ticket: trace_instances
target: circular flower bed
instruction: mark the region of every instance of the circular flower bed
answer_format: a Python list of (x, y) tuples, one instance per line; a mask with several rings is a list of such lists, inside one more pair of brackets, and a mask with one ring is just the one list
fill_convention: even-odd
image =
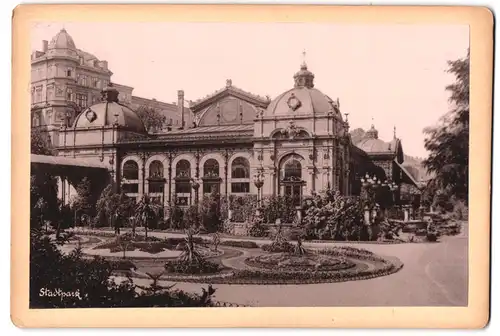
[(355, 266), (356, 264), (344, 258), (338, 258), (327, 255), (324, 255), (312, 253), (307, 253), (303, 255), (296, 255), (285, 253), (274, 253), (272, 254), (267, 254), (245, 259), (246, 264), (254, 268), (262, 268), (268, 270), (279, 270), (304, 272), (313, 271), (335, 271), (350, 268)]
[[(264, 254), (246, 258), (244, 263), (249, 269), (234, 269), (230, 272), (223, 272), (223, 268), (219, 269), (220, 275), (210, 276), (210, 283), (217, 284), (253, 284), (257, 285), (266, 284), (295, 284), (318, 283), (339, 282), (361, 280), (388, 275), (396, 272), (402, 268), (403, 264), (396, 258), (384, 258), (366, 250), (345, 246), (313, 251), (306, 250), (306, 253), (300, 254), (285, 252)], [(185, 282), (200, 282), (207, 281), (205, 276), (192, 274), (179, 280)]]

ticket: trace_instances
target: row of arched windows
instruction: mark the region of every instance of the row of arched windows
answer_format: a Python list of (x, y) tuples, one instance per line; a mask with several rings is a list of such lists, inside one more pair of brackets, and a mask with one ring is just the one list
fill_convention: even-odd
[[(283, 167), (281, 180), (284, 194), (290, 196), (298, 201), (302, 196), (302, 166), (299, 160), (294, 158), (285, 162)], [(231, 163), (231, 193), (250, 193), (250, 165), (248, 160), (242, 157), (238, 157)], [(185, 204), (189, 204), (192, 191), (191, 176), (192, 178), (191, 165), (188, 160), (183, 159), (178, 161), (175, 167), (175, 193)], [(202, 168), (202, 192), (206, 194), (215, 191), (220, 192), (220, 167), (218, 161), (214, 159), (208, 159), (204, 164)], [(155, 160), (149, 164), (149, 193), (164, 193), (165, 184), (164, 175), (164, 166), (161, 161)], [(123, 177), (125, 180), (124, 191), (128, 193), (138, 193), (139, 168), (138, 163), (132, 160), (127, 160), (123, 166)]]
[[(239, 156), (233, 161), (231, 171), (231, 178), (235, 179), (250, 178), (250, 166), (248, 160)], [(123, 170), (123, 177), (127, 180), (139, 180), (139, 167), (136, 161), (130, 160), (124, 163)], [(220, 176), (220, 168), (216, 159), (208, 159), (203, 166), (203, 177), (210, 177), (215, 178)], [(176, 177), (181, 178), (191, 178), (191, 166), (189, 160), (180, 160), (176, 166)], [(154, 160), (149, 167), (149, 178), (164, 178), (164, 169), (162, 161)]]

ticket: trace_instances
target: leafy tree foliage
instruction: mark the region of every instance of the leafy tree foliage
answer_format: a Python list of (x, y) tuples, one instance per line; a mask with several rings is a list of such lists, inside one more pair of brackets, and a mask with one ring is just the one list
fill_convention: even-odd
[(363, 219), (363, 211), (362, 202), (355, 198), (342, 196), (338, 191), (326, 190), (324, 193), (314, 195), (312, 199), (305, 204), (305, 215), (302, 221), (306, 233), (306, 237), (311, 238), (342, 240), (357, 240), (362, 239), (361, 235), (364, 228)]
[(296, 209), (293, 203), (293, 198), (286, 196), (271, 196), (264, 199), (262, 203), (263, 213), (266, 223), (275, 223), (277, 219), (280, 219), (282, 223), (292, 223), (296, 216)]
[(153, 202), (151, 198), (145, 195), (137, 205), (136, 210), (135, 210), (138, 221), (144, 226), (145, 230), (145, 235), (147, 239), (148, 228), (152, 226), (154, 221), (158, 221), (160, 216), (161, 205), (157, 204), (158, 203)]
[(93, 211), (92, 196), (91, 190), (90, 181), (87, 177), (84, 177), (80, 183), (76, 187), (77, 195), (73, 203), (73, 208), (78, 214), (80, 216), (84, 214), (91, 216)]
[(204, 198), (202, 203), (201, 210), (201, 215), (202, 225), (205, 231), (209, 233), (217, 232), (222, 229), (222, 218), (220, 202), (220, 194), (215, 191), (213, 191), (208, 197)]
[(143, 122), (147, 130), (161, 130), (165, 126), (166, 122), (166, 116), (159, 110), (153, 107), (149, 106), (145, 106), (143, 105), (138, 108), (136, 112)]
[[(132, 278), (118, 284), (111, 278), (114, 268), (113, 264), (99, 257), (89, 260), (83, 258), (81, 250), (77, 249), (67, 255), (62, 254), (53, 241), (47, 236), (34, 229), (31, 234), (30, 263), (30, 308), (93, 308), (116, 307), (204, 307), (213, 306), (212, 297), (215, 291), (211, 286), (200, 295), (187, 293), (179, 290), (171, 290), (172, 286), (161, 288), (154, 279), (150, 287), (139, 287), (143, 290), (138, 292)], [(60, 295), (50, 296), (59, 290), (67, 294), (62, 299)]]
[(423, 132), (428, 136), (425, 140), (425, 147), (430, 153), (429, 157), (424, 161), (424, 165), (431, 173), (435, 174), (434, 180), (430, 187), (442, 190), (449, 195), (453, 195), (458, 199), (467, 201), (468, 192), (469, 137), (469, 71), (470, 53), (468, 52), (465, 58), (447, 62), (449, 66), (448, 72), (453, 74), (456, 79), (454, 83), (446, 87), (446, 90), (450, 92), (450, 101), (452, 109), (440, 119), (440, 124), (435, 127), (428, 127)]
[(53, 155), (53, 151), (52, 151), (50, 142), (50, 138), (47, 132), (45, 132), (40, 128), (31, 128), (31, 153), (41, 155)]
[(117, 192), (114, 184), (110, 183), (103, 191), (96, 204), (97, 214), (95, 218), (95, 225), (102, 226), (108, 223), (115, 228), (115, 233), (120, 234), (120, 228), (126, 219), (133, 215), (135, 201), (128, 197), (123, 191)]

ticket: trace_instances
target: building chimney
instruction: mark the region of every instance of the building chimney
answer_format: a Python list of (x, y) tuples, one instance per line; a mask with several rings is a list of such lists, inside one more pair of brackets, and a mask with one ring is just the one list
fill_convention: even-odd
[(100, 63), (101, 67), (105, 70), (108, 70), (108, 62), (104, 60), (100, 62), (101, 64)]
[(48, 50), (48, 42), (47, 40), (43, 40), (42, 43), (43, 48), (42, 50), (45, 54)]
[(184, 114), (184, 91), (182, 90), (178, 90), (178, 105), (177, 103), (178, 112), (180, 113), (181, 117), (181, 128), (183, 129), (185, 125)]

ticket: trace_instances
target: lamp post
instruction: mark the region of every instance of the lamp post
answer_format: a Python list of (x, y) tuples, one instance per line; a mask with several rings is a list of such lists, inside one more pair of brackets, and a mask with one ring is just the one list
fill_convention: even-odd
[(373, 231), (372, 228), (372, 224), (374, 224), (376, 218), (380, 207), (376, 203), (376, 193), (378, 188), (382, 186), (382, 182), (375, 175), (371, 176), (367, 173), (365, 176), (360, 179), (362, 186), (364, 190), (367, 203), (364, 209), (365, 213), (364, 216), (365, 224), (368, 228), (369, 239), (372, 240)]
[(261, 189), (264, 183), (264, 178), (263, 174), (261, 170), (259, 170), (254, 176), (254, 184), (257, 188), (258, 192), (257, 197), (258, 203), (258, 208), (260, 208), (261, 204)]
[(196, 178), (191, 178), (190, 183), (192, 188), (195, 192), (195, 204), (198, 205), (199, 191), (200, 183), (198, 179), (198, 178), (194, 177)]

